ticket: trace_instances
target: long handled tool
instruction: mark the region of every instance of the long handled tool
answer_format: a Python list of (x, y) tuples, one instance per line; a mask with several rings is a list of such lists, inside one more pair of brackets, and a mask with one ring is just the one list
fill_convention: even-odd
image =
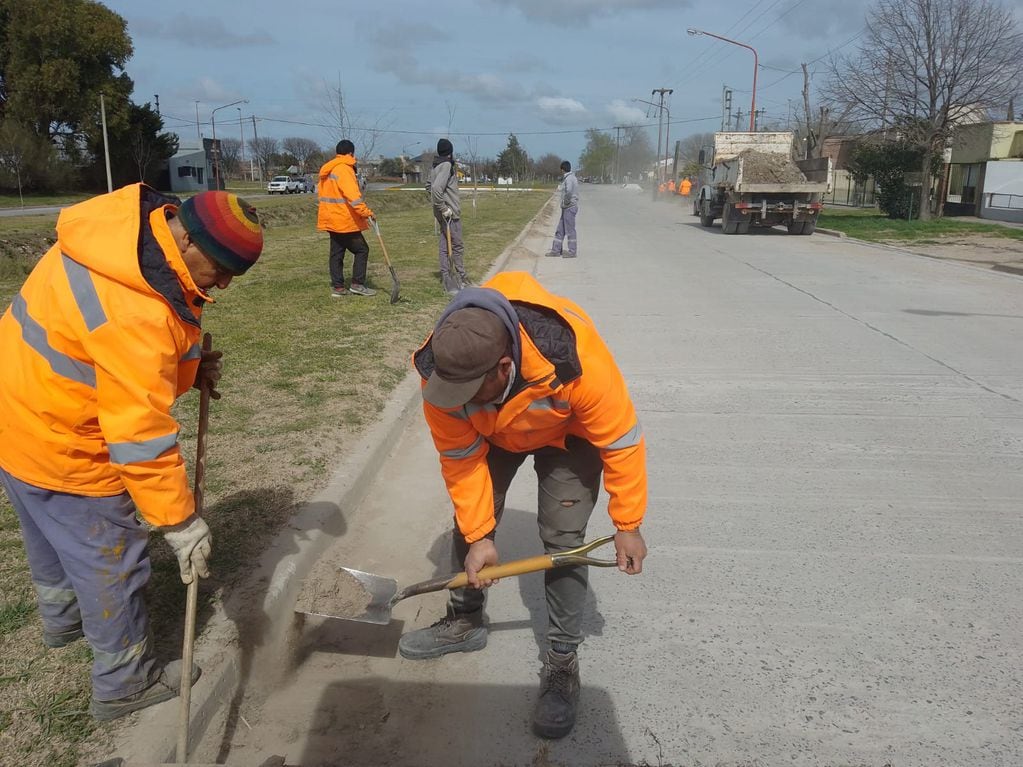
[[(185, 622), (181, 665), (182, 673), (180, 688), (180, 711), (176, 758), (178, 764), (186, 764), (189, 738), (190, 698), (192, 680), (193, 652), (197, 606), (198, 584), (199, 578), (193, 567), (191, 581), (187, 587)], [(205, 447), (209, 416), (210, 386), (206, 380), (201, 380), (193, 493), (196, 514), (201, 515), (203, 508), (203, 493), (205, 469)], [(212, 337), (210, 333), (205, 333), (201, 350), (207, 352), (212, 350)]]
[[(311, 610), (295, 610), (305, 614), (376, 624), (390, 623), (392, 608), (399, 602), (410, 597), (443, 590), (461, 588), (468, 585), (468, 577), (465, 572), (451, 574), (413, 584), (398, 592), (396, 580), (348, 568), (339, 568), (337, 584), (329, 584), (329, 590), (345, 592), (341, 604), (352, 607), (351, 614), (336, 614), (318, 611), (315, 601)], [(614, 540), (611, 534), (570, 550), (513, 561), (481, 569), (477, 575), (483, 579), (495, 579), (551, 569), (568, 565), (585, 565), (601, 567), (614, 567), (618, 561), (594, 558), (586, 555), (591, 551)]]
[(393, 267), (389, 259), (376, 219), (372, 217), (371, 221), (382, 251), (385, 262), (389, 270), (392, 282), (390, 297), (390, 302), (392, 305), (397, 303), (399, 299), (400, 283)]
[(445, 228), (447, 247), (447, 254), (448, 270), (443, 279), (443, 286), (446, 292), (453, 295), (459, 291), (461, 286), (455, 273), (453, 257), (451, 233), (450, 230), (450, 219), (445, 219)]

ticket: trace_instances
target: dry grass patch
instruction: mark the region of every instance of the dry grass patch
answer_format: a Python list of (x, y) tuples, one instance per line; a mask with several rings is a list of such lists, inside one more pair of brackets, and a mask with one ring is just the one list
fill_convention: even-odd
[[(432, 215), (424, 192), (370, 193), (367, 200), (377, 213), (388, 252), (402, 284), (400, 303), (388, 304), (390, 278), (372, 230), (366, 233), (371, 248), (369, 282), (380, 291), (376, 297), (330, 298), (327, 235), (315, 231), (315, 200), (309, 195), (261, 200), (256, 203), (266, 226), (266, 247), (260, 263), (236, 282), (207, 311), (203, 324), (226, 355), (221, 400), (212, 403), (207, 453), (206, 517), (213, 531), (215, 578), (202, 582), (199, 626), (209, 616), (211, 605), (237, 582), (300, 505), (313, 497), (363, 429), (377, 418), (388, 396), (409, 369), (409, 358), (449, 299), (440, 286)], [(0, 495), (0, 676), (0, 749), (21, 767), (74, 765), (85, 741), (105, 738), (114, 725), (96, 725), (87, 714), (90, 656), (84, 641), (60, 651), (45, 651), (15, 515)], [(472, 277), (479, 279), (549, 197), (549, 192), (525, 193), (480, 193), (476, 211), (465, 204), (466, 265)], [(152, 538), (153, 573), (148, 603), (161, 655), (179, 654), (184, 595), (174, 558), (158, 535)], [(197, 399), (186, 395), (175, 410), (182, 425), (181, 441), (190, 458), (195, 438)], [(7, 305), (23, 279), (16, 274), (0, 277), (0, 305)], [(34, 260), (45, 250), (52, 221), (31, 223), (36, 232)]]

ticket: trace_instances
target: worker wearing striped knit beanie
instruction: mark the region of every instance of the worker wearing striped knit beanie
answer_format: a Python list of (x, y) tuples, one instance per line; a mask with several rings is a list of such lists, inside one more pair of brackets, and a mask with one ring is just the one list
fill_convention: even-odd
[(200, 193), (186, 200), (178, 210), (178, 217), (189, 237), (204, 255), (211, 259), (227, 274), (235, 276), (245, 273), (258, 259), (263, 245), (262, 230), (254, 207), (235, 194), (222, 191), (210, 191)]

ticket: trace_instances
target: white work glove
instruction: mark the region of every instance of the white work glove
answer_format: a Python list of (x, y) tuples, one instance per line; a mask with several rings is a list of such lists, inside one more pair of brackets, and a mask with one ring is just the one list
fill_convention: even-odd
[(201, 516), (195, 515), (191, 519), (174, 526), (160, 528), (166, 540), (178, 558), (182, 582), (186, 584), (192, 583), (192, 568), (200, 578), (210, 577), (207, 561), (211, 554), (212, 544), (211, 531)]
[(450, 221), (453, 216), (453, 212), (451, 208), (445, 207), (442, 212), (442, 217), (446, 220)]

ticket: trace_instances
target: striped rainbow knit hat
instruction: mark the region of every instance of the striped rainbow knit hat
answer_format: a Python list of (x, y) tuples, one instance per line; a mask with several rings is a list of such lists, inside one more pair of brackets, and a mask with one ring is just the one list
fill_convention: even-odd
[(202, 253), (234, 275), (240, 275), (247, 271), (259, 258), (263, 245), (262, 230), (254, 207), (233, 193), (221, 191), (205, 191), (185, 200), (177, 212), (183, 226)]

